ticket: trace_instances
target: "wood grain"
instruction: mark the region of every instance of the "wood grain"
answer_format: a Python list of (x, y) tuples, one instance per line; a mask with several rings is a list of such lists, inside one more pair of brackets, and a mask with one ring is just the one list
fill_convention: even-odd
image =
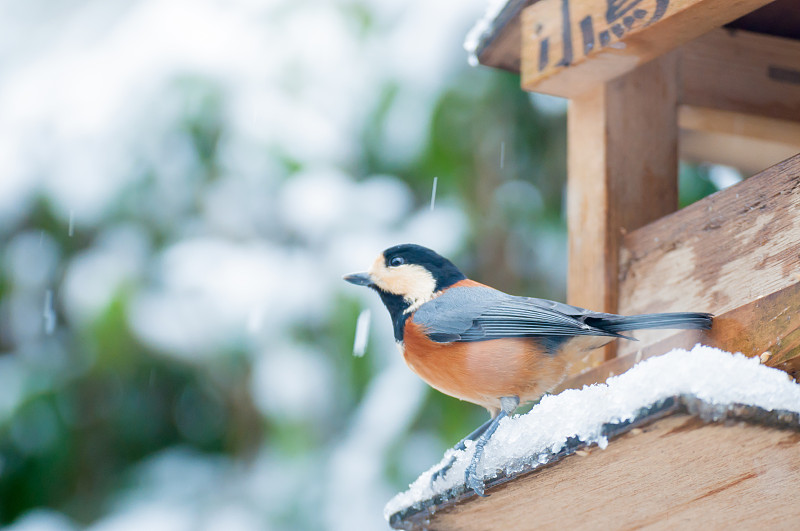
[(779, 119), (738, 112), (686, 105), (681, 105), (679, 109), (678, 122), (681, 131), (679, 143), (681, 159), (696, 162), (708, 162), (736, 167), (746, 175), (752, 175), (767, 168), (800, 152), (800, 122)]
[[(617, 308), (618, 250), (622, 235), (677, 209), (677, 187), (676, 56), (669, 54), (630, 73), (585, 94), (571, 102), (568, 117), (568, 196), (567, 201), (569, 234), (568, 303), (600, 311), (614, 312)], [(607, 350), (585, 360), (588, 365), (572, 366), (577, 373), (614, 352)]]
[(609, 2), (605, 0), (540, 0), (522, 11), (521, 81), (523, 89), (572, 98), (596, 86), (632, 70), (638, 66), (675, 48), (711, 30), (734, 20), (766, 4), (770, 0), (642, 0), (634, 2)]
[(681, 129), (679, 138), (680, 154), (681, 160), (695, 163), (720, 164), (735, 168), (745, 176), (753, 175), (798, 153), (800, 148), (779, 142), (774, 142), (738, 135)]
[(463, 503), (439, 510), (425, 526), (428, 530), (552, 529), (632, 529), (646, 526), (650, 529), (678, 529), (708, 527), (715, 529), (742, 529), (746, 528), (791, 529), (797, 525), (797, 510), (790, 498), (775, 493), (796, 493), (800, 487), (800, 433), (742, 423), (733, 425), (705, 424), (691, 416), (673, 415), (613, 440), (605, 450), (594, 449), (586, 455), (571, 455), (558, 463), (490, 490), (487, 499), (472, 498)]
[[(619, 312), (625, 314), (650, 313), (672, 311), (705, 311), (720, 315), (797, 283), (800, 272), (800, 154), (736, 185), (705, 198), (685, 208), (629, 233), (624, 238), (620, 253)], [(645, 346), (669, 335), (669, 331), (643, 331), (637, 335)]]
[(571, 377), (560, 385), (554, 392), (572, 388), (579, 389), (586, 385), (605, 381), (608, 377), (623, 373), (641, 360), (668, 352), (674, 348), (690, 349), (698, 343), (717, 347), (730, 352), (740, 352), (749, 357), (760, 357), (766, 352), (770, 353), (763, 358), (766, 365), (784, 370), (796, 379), (800, 378), (800, 282), (732, 310), (716, 316), (711, 332), (682, 331), (657, 342), (646, 345), (641, 343), (625, 342), (618, 351), (619, 356), (585, 372)]
[(800, 122), (800, 41), (742, 31), (732, 32), (718, 28), (682, 46), (680, 50), (682, 79), (680, 100), (683, 104), (712, 109), (724, 110), (771, 118)]
[[(784, 144), (788, 148), (796, 150), (791, 156), (800, 151), (800, 121), (796, 121), (760, 116), (746, 113), (682, 104), (678, 110), (678, 122), (680, 128), (711, 133), (721, 133), (739, 136), (748, 139)], [(795, 95), (796, 99), (800, 100), (800, 88)]]

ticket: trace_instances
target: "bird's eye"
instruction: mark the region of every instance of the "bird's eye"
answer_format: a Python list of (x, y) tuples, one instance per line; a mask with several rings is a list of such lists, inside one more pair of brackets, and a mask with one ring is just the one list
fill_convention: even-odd
[(403, 257), (399, 256), (394, 256), (390, 261), (390, 265), (394, 267), (396, 267), (405, 264), (405, 260)]

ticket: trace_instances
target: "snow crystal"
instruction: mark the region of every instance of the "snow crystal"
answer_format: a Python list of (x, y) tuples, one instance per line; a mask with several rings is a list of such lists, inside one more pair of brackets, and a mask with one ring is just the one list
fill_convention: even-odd
[[(692, 397), (710, 406), (712, 419), (723, 418), (726, 407), (737, 405), (753, 406), (768, 411), (780, 410), (800, 413), (800, 386), (792, 381), (786, 373), (760, 364), (759, 358), (748, 358), (740, 353), (732, 354), (707, 346), (697, 345), (690, 351), (676, 349), (666, 354), (646, 360), (623, 374), (609, 378), (607, 382), (546, 396), (529, 413), (509, 419), (504, 419), (488, 444), (478, 470), (484, 480), (520, 472), (532, 462), (547, 463), (552, 455), (577, 441), (587, 445), (595, 444), (604, 449), (609, 441), (602, 427), (609, 423), (623, 423), (634, 419), (641, 410), (680, 395)], [(463, 485), (465, 469), (472, 456), (472, 444), (464, 451), (448, 450), (441, 462), (424, 473), (404, 492), (398, 494), (385, 506), (384, 515), (387, 519), (394, 513), (410, 507), (421, 508), (421, 502)], [(454, 453), (457, 459), (448, 473), (431, 484), (432, 473)]]

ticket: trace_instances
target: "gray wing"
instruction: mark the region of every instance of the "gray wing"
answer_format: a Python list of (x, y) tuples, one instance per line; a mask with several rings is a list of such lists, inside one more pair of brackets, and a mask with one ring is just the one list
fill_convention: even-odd
[(607, 313), (598, 312), (575, 306), (570, 305), (563, 303), (550, 300), (535, 298), (525, 298), (525, 300), (529, 300), (533, 304), (538, 305), (542, 307), (551, 309), (578, 319), (591, 318), (606, 318), (611, 319), (620, 317), (619, 315)]
[(594, 327), (584, 322), (585, 317), (601, 317), (606, 315), (548, 300), (512, 296), (490, 288), (474, 287), (456, 287), (448, 290), (440, 296), (422, 305), (413, 315), (413, 322), (423, 327), (430, 339), (437, 342), (447, 342), (460, 341), (464, 342), (517, 337), (595, 335), (618, 337), (620, 335)]

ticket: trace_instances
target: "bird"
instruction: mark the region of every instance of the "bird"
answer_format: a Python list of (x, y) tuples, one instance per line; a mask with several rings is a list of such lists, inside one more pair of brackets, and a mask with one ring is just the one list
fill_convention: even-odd
[[(620, 333), (640, 329), (710, 329), (713, 317), (710, 313), (690, 312), (646, 314), (627, 316), (598, 312), (550, 300), (511, 295), (468, 278), (449, 260), (430, 249), (416, 244), (400, 244), (381, 252), (367, 271), (343, 276), (344, 281), (376, 291), (389, 313), (393, 326), (394, 338), (408, 367), (433, 388), (445, 394), (484, 407), (491, 417), (453, 447), (464, 451), (467, 441), (475, 441), (475, 450), (465, 473), (465, 485), (480, 496), (485, 496), (485, 485), (476, 472), (485, 447), (502, 419), (512, 415), (521, 404), (534, 402), (566, 379), (571, 363), (616, 339), (635, 339)], [(446, 474), (455, 460), (454, 455), (432, 475), (432, 481)]]

